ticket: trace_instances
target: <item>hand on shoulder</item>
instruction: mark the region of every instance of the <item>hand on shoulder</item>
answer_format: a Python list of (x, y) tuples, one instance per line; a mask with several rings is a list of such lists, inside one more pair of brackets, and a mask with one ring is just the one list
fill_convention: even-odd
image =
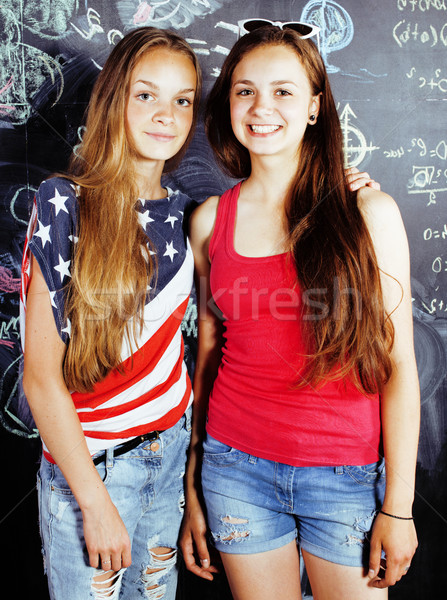
[(345, 175), (350, 191), (354, 192), (360, 189), (364, 186), (367, 186), (371, 188), (376, 190), (380, 190), (380, 183), (373, 180), (367, 172), (360, 172), (358, 168), (354, 167), (351, 167), (345, 170)]

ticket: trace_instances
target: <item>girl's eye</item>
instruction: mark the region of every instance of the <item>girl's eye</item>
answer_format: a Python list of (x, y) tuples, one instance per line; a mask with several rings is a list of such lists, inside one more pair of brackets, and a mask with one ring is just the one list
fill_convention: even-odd
[(184, 106), (186, 107), (192, 105), (192, 101), (187, 98), (181, 98), (177, 100), (177, 101), (180, 106)]
[(147, 101), (153, 99), (153, 96), (148, 92), (144, 92), (137, 95), (137, 98), (142, 101)]
[(248, 89), (243, 89), (239, 91), (238, 90), (237, 95), (242, 96), (247, 96), (252, 94), (253, 93), (252, 90)]
[(281, 96), (287, 96), (292, 94), (287, 90), (281, 89), (280, 89), (275, 92), (275, 94)]

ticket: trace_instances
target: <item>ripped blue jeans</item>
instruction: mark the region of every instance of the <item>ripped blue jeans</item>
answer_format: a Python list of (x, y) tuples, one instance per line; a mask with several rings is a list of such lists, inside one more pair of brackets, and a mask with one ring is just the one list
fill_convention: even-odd
[[(175, 426), (161, 433), (157, 440), (144, 442), (129, 452), (115, 457), (112, 449), (106, 451), (105, 461), (96, 466), (130, 535), (132, 562), (131, 566), (116, 573), (111, 572), (110, 587), (101, 591), (94, 583), (94, 578), (106, 572), (90, 567), (83, 534), (83, 523), (81, 511), (60, 469), (43, 458), (38, 476), (38, 489), (40, 524), (45, 569), (47, 576), (51, 600), (123, 599), (128, 600), (175, 600), (178, 573), (177, 562), (178, 535), (184, 508), (184, 475), (187, 449), (189, 444), (191, 424), (191, 408)], [(165, 547), (171, 551), (158, 558), (153, 550)]]
[(311, 554), (337, 564), (367, 567), (369, 552), (368, 538), (375, 515), (382, 505), (385, 491), (385, 471), (383, 461), (363, 466), (296, 467), (255, 457), (226, 445), (207, 435), (204, 445), (202, 483), (212, 541), (219, 551), (232, 554), (250, 554), (277, 549), (296, 539), (301, 547)]

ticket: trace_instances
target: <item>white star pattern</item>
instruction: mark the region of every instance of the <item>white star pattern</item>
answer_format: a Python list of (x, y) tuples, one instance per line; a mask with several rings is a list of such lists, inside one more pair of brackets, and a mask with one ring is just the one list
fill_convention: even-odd
[[(48, 281), (49, 297), (59, 331), (64, 337), (71, 334), (71, 324), (66, 320), (60, 321), (66, 298), (66, 286), (72, 277), (71, 266), (74, 246), (80, 241), (76, 234), (77, 218), (77, 202), (74, 194), (80, 192), (76, 185), (68, 187), (65, 180), (55, 178), (42, 185), (36, 196), (32, 226), (29, 230), (32, 234), (37, 251), (41, 253), (46, 263), (45, 277)], [(183, 209), (188, 199), (179, 192), (168, 189), (169, 196), (158, 201), (140, 200), (136, 208), (139, 224), (148, 235), (147, 249), (151, 256), (159, 257), (159, 268), (156, 281), (157, 286), (151, 281), (147, 288), (147, 302), (151, 301), (168, 286), (185, 259), (185, 235), (182, 227)], [(23, 269), (29, 268), (29, 262)]]
[(62, 333), (67, 333), (68, 336), (72, 335), (71, 334), (71, 324), (70, 319), (67, 319), (67, 323), (66, 327), (61, 330)]
[(173, 243), (172, 240), (170, 244), (166, 243), (166, 250), (163, 256), (169, 256), (172, 262), (175, 254), (178, 254), (178, 251), (173, 247)]
[(54, 197), (47, 200), (55, 205), (56, 215), (56, 217), (61, 209), (67, 213), (69, 212), (65, 206), (65, 203), (68, 198), (68, 196), (61, 196), (58, 191), (56, 187), (55, 189), (55, 193)]
[(40, 238), (42, 243), (42, 247), (44, 248), (47, 242), (52, 243), (51, 238), (49, 232), (51, 227), (50, 225), (46, 226), (45, 226), (38, 220), (39, 227), (39, 231), (34, 233), (35, 236)]
[(163, 222), (168, 223), (170, 223), (173, 230), (174, 227), (174, 223), (179, 220), (178, 219), (178, 218), (169, 214), (167, 219)]
[(53, 268), (60, 273), (60, 277), (61, 283), (62, 283), (65, 276), (71, 277), (70, 270), (69, 272), (69, 267), (71, 262), (70, 260), (66, 261), (65, 262), (60, 254), (59, 255), (59, 264)]
[(147, 224), (154, 221), (153, 219), (149, 217), (149, 210), (148, 210), (143, 213), (138, 213), (138, 218), (140, 223), (145, 230), (147, 225)]
[(58, 308), (57, 307), (54, 301), (54, 298), (56, 294), (56, 291), (49, 291), (50, 298), (51, 304), (54, 308)]
[[(185, 194), (170, 191), (171, 197), (132, 202), (139, 218), (136, 224), (142, 242), (156, 259), (157, 270), (155, 276), (142, 287), (147, 289), (144, 299), (144, 327), (129, 330), (129, 338), (123, 339), (121, 361), (127, 361), (133, 352), (135, 359), (124, 375), (107, 387), (108, 405), (120, 407), (119, 415), (101, 410), (97, 394), (80, 395), (80, 410), (85, 428), (88, 447), (92, 455), (102, 448), (103, 438), (96, 438), (95, 431), (125, 438), (134, 427), (151, 429), (154, 422), (162, 422), (176, 406), (182, 407), (184, 390), (188, 390), (187, 369), (179, 377), (175, 369), (178, 359), (178, 352), (171, 352), (173, 331), (164, 324), (171, 323), (180, 336), (183, 328), (177, 312), (184, 310), (184, 302), (191, 290), (193, 271), (193, 259), (182, 224), (181, 212), (194, 204)], [(25, 271), (29, 268), (32, 251), (41, 258), (42, 273), (47, 285), (51, 309), (59, 335), (66, 344), (77, 334), (73, 324), (65, 313), (69, 296), (69, 285), (74, 277), (76, 251), (81, 243), (77, 236), (79, 225), (79, 204), (75, 196), (79, 189), (66, 179), (52, 178), (39, 187), (35, 195), (32, 216), (27, 232), (20, 299), (22, 321), (26, 310), (26, 298), (30, 280)], [(161, 356), (148, 371), (142, 374), (140, 364), (146, 364), (146, 358), (157, 354)], [(155, 390), (149, 407), (145, 400), (149, 390)], [(166, 390), (172, 390), (172, 402), (166, 403)], [(163, 393), (159, 393), (160, 372), (163, 376)], [(98, 387), (98, 395), (104, 391)], [(141, 249), (135, 248), (137, 254)]]

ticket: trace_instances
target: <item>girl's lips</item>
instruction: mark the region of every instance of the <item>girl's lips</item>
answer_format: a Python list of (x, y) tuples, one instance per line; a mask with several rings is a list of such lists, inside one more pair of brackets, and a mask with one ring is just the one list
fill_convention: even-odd
[(174, 140), (175, 136), (173, 135), (157, 133), (146, 132), (146, 135), (157, 141), (164, 142), (170, 142)]
[(280, 125), (264, 124), (249, 124), (248, 127), (251, 133), (257, 135), (268, 135), (274, 133), (280, 129), (281, 127)]

